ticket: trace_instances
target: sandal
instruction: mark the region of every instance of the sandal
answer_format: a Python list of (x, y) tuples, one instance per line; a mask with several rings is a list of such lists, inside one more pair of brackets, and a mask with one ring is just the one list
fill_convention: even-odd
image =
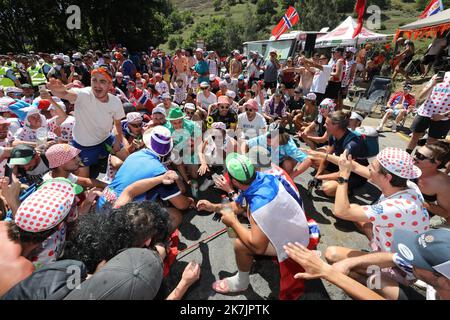
[(230, 290), (228, 286), (227, 278), (225, 278), (217, 281), (212, 284), (212, 286), (213, 290), (219, 293), (224, 294), (230, 294), (243, 292), (247, 290), (247, 288), (239, 290), (233, 291)]

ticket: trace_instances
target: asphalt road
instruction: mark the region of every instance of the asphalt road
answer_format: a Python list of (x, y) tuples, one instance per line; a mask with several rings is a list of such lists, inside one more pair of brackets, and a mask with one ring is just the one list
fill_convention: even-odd
[[(243, 293), (229, 296), (216, 293), (210, 288), (213, 282), (236, 273), (237, 269), (234, 257), (232, 240), (226, 233), (200, 245), (196, 249), (183, 252), (178, 256), (178, 260), (172, 267), (170, 276), (164, 281), (162, 296), (176, 286), (187, 263), (193, 260), (201, 264), (201, 279), (191, 287), (185, 296), (185, 300), (254, 300), (277, 299), (279, 286), (279, 277), (278, 268), (269, 258), (257, 257), (251, 272), (249, 289)], [(333, 201), (315, 192), (312, 197), (307, 196), (307, 182), (312, 178), (310, 170), (296, 179), (304, 203), (307, 215), (316, 220), (321, 230), (321, 239), (318, 250), (324, 251), (328, 246), (334, 245), (360, 249), (369, 249), (367, 238), (358, 232), (352, 223), (335, 218), (333, 214)], [(190, 212), (185, 215), (183, 223), (180, 229), (180, 242), (179, 249), (182, 250), (190, 246), (224, 228), (223, 223), (212, 220), (213, 215), (207, 215), (196, 212)], [(322, 299), (345, 300), (351, 299), (343, 291), (325, 281), (315, 280), (306, 283), (306, 294), (300, 299)], [(407, 143), (407, 135), (388, 131), (381, 134), (379, 139), (380, 149), (393, 146), (405, 148)], [(351, 201), (352, 203), (368, 204), (377, 199), (381, 193), (376, 188), (368, 184), (357, 191)], [(213, 202), (220, 202), (220, 196), (212, 186), (206, 193), (200, 194), (200, 198), (205, 198)], [(366, 118), (363, 125), (375, 126), (379, 123), (379, 118)]]

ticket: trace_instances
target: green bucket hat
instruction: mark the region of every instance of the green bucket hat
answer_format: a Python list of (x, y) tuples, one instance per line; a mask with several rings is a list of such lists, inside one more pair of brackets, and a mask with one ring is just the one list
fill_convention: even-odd
[(175, 108), (171, 108), (169, 111), (168, 117), (166, 119), (170, 121), (171, 120), (176, 120), (181, 119), (185, 117), (185, 115), (181, 109), (182, 108), (176, 107)]
[(236, 153), (232, 153), (227, 156), (226, 161), (226, 166), (227, 170), (231, 177), (240, 182), (245, 182), (252, 178), (255, 173), (255, 169), (248, 157)]

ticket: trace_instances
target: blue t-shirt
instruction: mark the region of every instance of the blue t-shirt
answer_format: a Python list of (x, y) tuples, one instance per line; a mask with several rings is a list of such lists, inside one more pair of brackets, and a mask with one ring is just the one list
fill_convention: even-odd
[[(98, 202), (98, 208), (101, 209), (107, 202), (114, 203), (128, 186), (140, 180), (156, 177), (164, 174), (167, 170), (157, 157), (147, 149), (143, 149), (130, 155), (122, 165), (111, 183), (104, 191)], [(144, 194), (135, 197), (134, 201), (142, 201), (147, 198), (154, 201), (159, 197), (163, 200), (167, 200), (180, 194), (180, 191), (175, 183), (171, 185), (159, 185), (151, 190), (148, 195)]]
[(271, 155), (272, 163), (278, 164), (284, 161), (288, 157), (293, 159), (300, 163), (307, 159), (307, 155), (300, 150), (296, 145), (294, 141), (290, 137), (287, 144), (278, 146), (276, 150), (273, 153), (271, 146), (267, 144), (267, 134), (250, 139), (248, 143), (249, 148), (252, 148), (256, 146), (260, 146), (267, 149)]
[(209, 74), (205, 76), (202, 76), (202, 74), (209, 73), (209, 68), (208, 63), (204, 60), (200, 60), (202, 61), (198, 61), (194, 68), (194, 69), (199, 75), (198, 81), (199, 85), (201, 82), (208, 82), (209, 84)]

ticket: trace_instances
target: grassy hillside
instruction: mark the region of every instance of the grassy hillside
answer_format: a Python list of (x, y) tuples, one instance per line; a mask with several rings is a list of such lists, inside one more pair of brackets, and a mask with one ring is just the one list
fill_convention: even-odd
[[(395, 33), (399, 25), (403, 25), (417, 20), (420, 13), (415, 6), (415, 2), (406, 3), (401, 0), (392, 0), (392, 4), (390, 10), (384, 11), (382, 13), (382, 30), (377, 30), (377, 32), (388, 34)], [(172, 0), (172, 2), (179, 11), (189, 10), (193, 13), (195, 23), (184, 30), (181, 35), (182, 37), (186, 37), (192, 30), (195, 24), (196, 23), (207, 20), (211, 17), (216, 16), (224, 16), (223, 10), (215, 11), (213, 5), (213, 0), (207, 0), (199, 1), (193, 0)], [(238, 22), (243, 21), (243, 12), (245, 9), (246, 3), (241, 4), (237, 4), (231, 7), (231, 18)], [(428, 44), (430, 43), (430, 39), (426, 41), (416, 41), (416, 46), (419, 52), (423, 52)], [(281, 6), (278, 6), (277, 10), (280, 17), (283, 15)], [(222, 0), (222, 8), (227, 1), (226, 0)], [(250, 4), (254, 9), (255, 5), (250, 2)], [(167, 49), (167, 43), (162, 46)], [(300, 18), (301, 20), (301, 12), (299, 12)], [(350, 11), (348, 15), (352, 14)], [(248, 2), (244, 0), (243, 2)]]

